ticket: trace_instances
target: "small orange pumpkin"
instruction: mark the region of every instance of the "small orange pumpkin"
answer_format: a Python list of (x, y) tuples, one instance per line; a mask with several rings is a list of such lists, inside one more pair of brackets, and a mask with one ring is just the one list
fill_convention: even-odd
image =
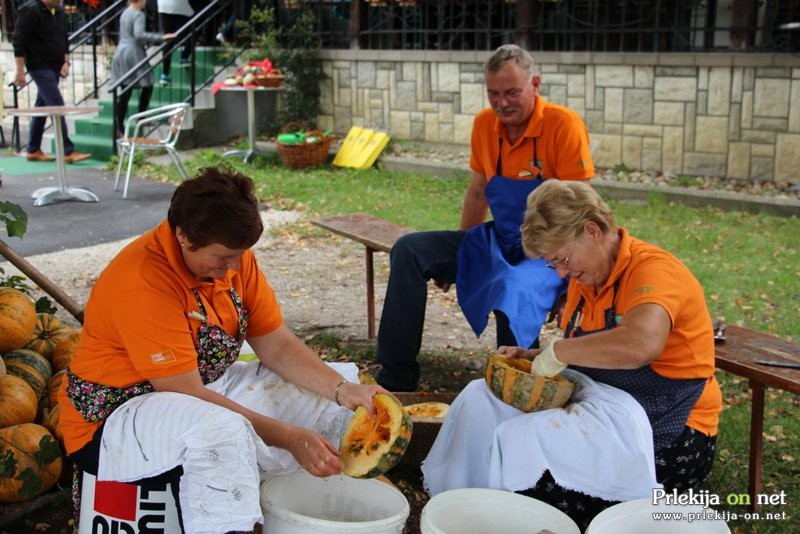
[(26, 423), (0, 429), (0, 503), (18, 503), (31, 500), (43, 494), (52, 488), (58, 480), (63, 467), (62, 453), (58, 443), (51, 433), (43, 426), (31, 423)]
[(71, 362), (72, 358), (80, 340), (81, 329), (74, 329), (59, 341), (55, 347), (51, 356), (51, 362), (53, 367), (53, 371), (57, 372), (67, 368)]
[(37, 399), (36, 394), (30, 385), (22, 379), (12, 374), (0, 375), (0, 428), (3, 428), (24, 423), (30, 423), (35, 420), (37, 413)]
[(36, 323), (36, 310), (32, 299), (21, 291), (8, 287), (0, 287), (0, 354), (22, 348), (32, 336)]
[(73, 330), (69, 323), (55, 315), (47, 313), (38, 313), (37, 320), (33, 335), (24, 348), (37, 352), (45, 357), (49, 360), (56, 345), (67, 335)]

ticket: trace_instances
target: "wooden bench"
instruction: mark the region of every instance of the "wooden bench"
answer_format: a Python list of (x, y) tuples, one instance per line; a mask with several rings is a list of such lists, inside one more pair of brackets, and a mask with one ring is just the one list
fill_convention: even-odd
[(725, 340), (716, 345), (716, 367), (724, 371), (747, 378), (752, 391), (749, 462), (748, 469), (748, 492), (752, 500), (752, 509), (758, 510), (757, 496), (761, 491), (764, 396), (766, 387), (781, 389), (794, 394), (800, 394), (800, 369), (757, 364), (757, 360), (775, 361), (790, 364), (800, 364), (800, 344), (790, 342), (774, 336), (735, 326), (728, 326), (725, 332)]
[(381, 219), (365, 214), (357, 214), (341, 215), (315, 218), (311, 222), (315, 225), (334, 233), (361, 243), (365, 246), (367, 302), (367, 313), (368, 339), (375, 339), (374, 269), (373, 258), (375, 252), (389, 252), (397, 240), (402, 236), (415, 230)]

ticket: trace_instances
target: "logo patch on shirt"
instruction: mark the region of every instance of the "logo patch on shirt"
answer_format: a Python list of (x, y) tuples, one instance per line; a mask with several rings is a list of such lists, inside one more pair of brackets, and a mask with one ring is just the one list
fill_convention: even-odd
[(165, 351), (151, 354), (151, 359), (154, 364), (158, 364), (172, 362), (176, 361), (176, 358), (171, 350)]
[(653, 291), (654, 290), (654, 286), (642, 286), (640, 287), (639, 287), (634, 290), (636, 293), (643, 294), (647, 294)]

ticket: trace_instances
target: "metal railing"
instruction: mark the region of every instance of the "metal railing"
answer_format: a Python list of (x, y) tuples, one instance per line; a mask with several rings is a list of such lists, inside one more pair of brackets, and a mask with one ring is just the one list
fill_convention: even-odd
[[(155, 100), (168, 101), (172, 103), (187, 102), (193, 106), (198, 91), (211, 85), (217, 75), (235, 61), (242, 50), (231, 49), (226, 59), (220, 62), (218, 57), (198, 56), (196, 46), (201, 35), (208, 34), (209, 30), (218, 28), (223, 15), (233, 0), (214, 0), (198, 12), (177, 31), (177, 37), (156, 47), (141, 61), (120, 78), (109, 84), (108, 90), (113, 100), (115, 121), (117, 102), (120, 94), (134, 89), (139, 81), (153, 71), (163, 60), (164, 55), (188, 46), (191, 50), (190, 62), (187, 66), (189, 85), (188, 95), (183, 87), (178, 89), (170, 86), (159, 86), (155, 89), (153, 97)], [(198, 72), (210, 73), (204, 78), (198, 79)], [(145, 70), (141, 68), (150, 64), (150, 69)], [(122, 125), (115, 124), (115, 129), (121, 129)]]
[(732, 50), (752, 52), (800, 52), (800, 28), (791, 25), (800, 21), (800, 4), (795, 0), (765, 0), (761, 2), (742, 0), (282, 0), (260, 2), (261, 6), (277, 5), (280, 24), (293, 20), (302, 8), (314, 11), (323, 48), (334, 49), (348, 48), (398, 50), (489, 51), (504, 43), (514, 42), (531, 50), (544, 51), (635, 52), (664, 53), (681, 52), (700, 53)]

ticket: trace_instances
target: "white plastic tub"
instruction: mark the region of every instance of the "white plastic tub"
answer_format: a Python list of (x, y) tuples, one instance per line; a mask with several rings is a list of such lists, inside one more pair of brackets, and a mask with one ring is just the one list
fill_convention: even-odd
[(401, 492), (389, 484), (376, 480), (356, 479), (341, 475), (324, 478), (313, 477), (303, 470), (294, 473), (273, 478), (264, 482), (261, 488), (261, 503), (264, 515), (264, 532), (271, 534), (339, 533), (401, 534), (410, 512), (409, 502)]
[(574, 521), (558, 509), (544, 502), (508, 491), (470, 488), (446, 491), (432, 497), (422, 510), (420, 525), (422, 534), (516, 534), (524, 532), (535, 533), (545, 529), (561, 534), (580, 534), (580, 530)]
[[(730, 529), (722, 518), (716, 518), (716, 512), (710, 508), (704, 508), (699, 505), (670, 505), (662, 504), (652, 505), (651, 499), (639, 499), (618, 504), (606, 509), (595, 517), (587, 527), (586, 534), (638, 534), (642, 533), (653, 534), (672, 534), (677, 532), (691, 534), (730, 534)], [(670, 514), (671, 519), (654, 518), (653, 513), (664, 514)]]

